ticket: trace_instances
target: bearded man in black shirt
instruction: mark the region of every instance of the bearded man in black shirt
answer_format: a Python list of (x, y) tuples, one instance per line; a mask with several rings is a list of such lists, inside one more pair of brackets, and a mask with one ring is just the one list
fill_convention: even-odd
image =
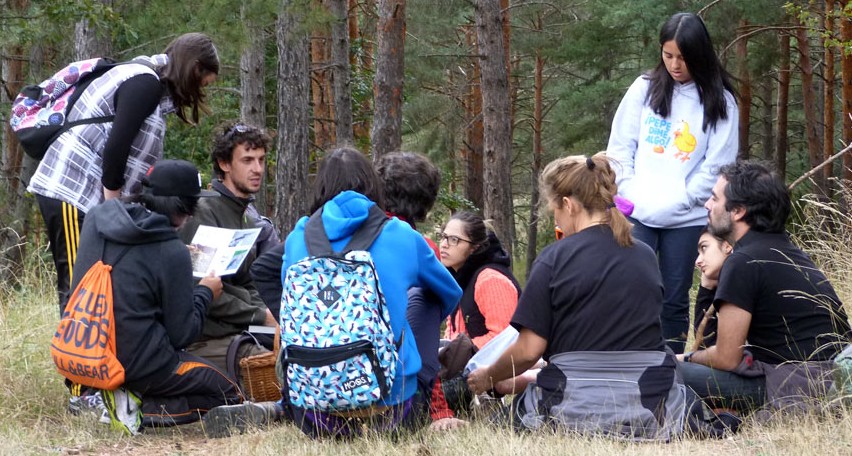
[(712, 233), (727, 240), (735, 249), (722, 268), (714, 303), (718, 311), (718, 338), (715, 346), (680, 356), (685, 383), (715, 405), (743, 410), (750, 410), (767, 404), (775, 408), (807, 405), (806, 399), (822, 397), (831, 383), (831, 360), (849, 340), (850, 328), (845, 311), (831, 284), (806, 253), (791, 242), (785, 230), (785, 223), (791, 209), (790, 197), (782, 180), (766, 167), (757, 163), (741, 162), (723, 167), (705, 207), (708, 211), (708, 226)]

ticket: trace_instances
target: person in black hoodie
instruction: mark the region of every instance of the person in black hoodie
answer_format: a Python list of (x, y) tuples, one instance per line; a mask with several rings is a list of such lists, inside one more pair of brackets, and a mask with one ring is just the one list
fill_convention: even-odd
[[(117, 414), (131, 434), (135, 434), (140, 426), (164, 426), (197, 421), (201, 414), (216, 406), (239, 402), (240, 398), (235, 384), (206, 360), (183, 351), (201, 332), (208, 304), (223, 291), (221, 280), (213, 275), (204, 278), (194, 288), (190, 253), (175, 231), (191, 216), (200, 197), (216, 195), (201, 190), (201, 179), (196, 167), (187, 161), (161, 160), (150, 169), (144, 179), (142, 194), (122, 200), (110, 200), (94, 208), (87, 216), (82, 231), (73, 290), (89, 268), (101, 259), (111, 265), (117, 357), (125, 370), (125, 385), (117, 391), (104, 391), (104, 398), (115, 424)], [(133, 410), (138, 408), (141, 396), (141, 416)], [(134, 415), (128, 419), (127, 411)]]

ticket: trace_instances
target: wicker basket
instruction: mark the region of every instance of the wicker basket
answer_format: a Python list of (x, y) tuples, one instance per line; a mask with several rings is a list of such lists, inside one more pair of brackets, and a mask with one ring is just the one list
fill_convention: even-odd
[(280, 331), (276, 328), (274, 340), (274, 349), (272, 352), (251, 356), (240, 360), (240, 366), (246, 395), (246, 399), (256, 402), (273, 401), (281, 400), (281, 386), (276, 374), (275, 365), (279, 350), (280, 338)]

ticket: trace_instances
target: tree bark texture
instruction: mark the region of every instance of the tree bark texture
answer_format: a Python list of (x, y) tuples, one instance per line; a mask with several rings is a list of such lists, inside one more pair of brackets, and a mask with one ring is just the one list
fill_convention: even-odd
[[(749, 138), (750, 126), (750, 117), (752, 102), (752, 86), (748, 64), (748, 39), (741, 36), (736, 45), (736, 51), (738, 66), (739, 90), (740, 94), (739, 119), (739, 144), (738, 159), (745, 160), (750, 157), (750, 142)], [(746, 20), (741, 20), (738, 28), (743, 34), (747, 30), (748, 24)]]
[[(464, 141), (461, 152), (464, 162), (464, 183), (463, 190), (466, 199), (473, 203), (475, 207), (480, 209), (484, 208), (483, 157), (483, 143), (482, 98), (480, 80), (480, 66), (479, 57), (474, 57), (471, 61), (466, 79), (467, 93), (463, 102), (465, 126)], [(465, 26), (465, 36), (472, 55), (477, 55), (476, 28)]]
[(306, 31), (301, 28), (301, 19), (293, 9), (294, 0), (283, 0), (281, 12), (278, 22), (277, 37), (279, 63), (278, 70), (278, 103), (279, 107), (277, 147), (279, 155), (276, 170), (277, 191), (275, 220), (281, 231), (283, 240), (300, 217), (306, 215), (308, 204), (306, 196), (310, 194), (308, 179), (309, 157), (309, 92), (310, 88), (309, 73), (309, 38)]
[[(323, 31), (315, 31), (310, 41), (311, 69), (311, 94), (313, 109), (314, 141), (315, 146), (321, 149), (326, 150), (334, 146), (336, 142), (333, 124), (334, 118), (332, 102), (331, 77), (332, 73), (329, 64), (331, 60), (330, 41), (329, 33)], [(322, 2), (317, 0), (317, 4)]]
[(327, 0), (333, 17), (331, 37), (332, 85), (335, 125), (336, 144), (353, 144), (353, 127), (352, 102), (350, 82), (350, 50), (347, 0)]
[(475, 15), (481, 71), (482, 110), (484, 133), (484, 190), (485, 206), (484, 215), (493, 221), (495, 231), (509, 252), (513, 251), (515, 242), (511, 176), (512, 139), (511, 134), (511, 109), (508, 88), (508, 70), (505, 64), (505, 49), (503, 41), (502, 17), (499, 0), (477, 0), (475, 7)]
[[(807, 144), (809, 167), (806, 171), (817, 166), (822, 162), (821, 155), (821, 146), (818, 133), (816, 94), (813, 85), (813, 67), (810, 55), (811, 49), (806, 28), (802, 27), (796, 30), (799, 55), (799, 65), (801, 72), (801, 77), (803, 93), (803, 112), (805, 119), (805, 136)], [(826, 195), (822, 174), (814, 175), (815, 191), (822, 195)]]
[[(843, 144), (848, 145), (852, 143), (852, 56), (849, 52), (842, 52), (841, 57), (842, 87), (842, 106)], [(852, 42), (852, 18), (845, 15), (840, 18), (841, 39), (843, 43), (848, 43)], [(848, 153), (844, 155), (843, 164), (843, 171), (842, 175), (847, 188), (852, 188), (852, 153)], [(845, 0), (839, 3), (846, 9), (848, 1)]]
[(763, 128), (762, 141), (762, 159), (770, 163), (773, 159), (773, 155), (775, 148), (774, 144), (775, 142), (773, 120), (773, 87), (774, 81), (767, 78), (767, 80), (762, 81), (758, 87), (761, 92), (761, 96), (763, 104), (763, 113), (761, 123)]
[(402, 109), (402, 94), (404, 78), (405, 0), (380, 0), (378, 4), (378, 12), (376, 62), (376, 69), (374, 79), (374, 114), (371, 134), (372, 156), (374, 162), (385, 154), (399, 150), (401, 145)]
[(537, 240), (539, 216), (539, 200), (540, 196), (538, 182), (542, 164), (543, 146), (542, 137), (543, 115), (543, 79), (544, 59), (539, 48), (535, 50), (534, 89), (533, 132), (533, 155), (531, 175), (530, 217), (529, 222), (526, 257), (526, 273), (528, 279), (537, 253)]
[[(241, 7), (241, 15), (246, 28), (249, 32), (247, 42), (241, 53), (240, 64), (240, 118), (243, 123), (261, 128), (266, 128), (265, 71), (265, 50), (268, 37), (262, 25), (246, 17), (246, 7), (244, 3)], [(274, 170), (270, 169), (268, 165), (275, 162), (271, 155), (275, 150), (267, 151), (266, 170), (264, 176), (264, 183), (255, 197), (255, 203), (259, 211), (263, 214), (270, 214), (274, 212), (275, 188), (273, 181)]]
[[(823, 76), (824, 80), (823, 91), (824, 106), (823, 113), (823, 149), (822, 160), (829, 159), (834, 153), (835, 119), (835, 106), (834, 102), (836, 77), (835, 72), (835, 46), (826, 44), (826, 36), (834, 39), (835, 21), (833, 12), (835, 0), (824, 0), (824, 24), (825, 34), (821, 36), (820, 43), (824, 52), (824, 63)], [(833, 175), (833, 163), (829, 162), (822, 170), (826, 190), (830, 193), (831, 183), (830, 179)]]
[[(0, 182), (0, 198), (3, 202), (3, 209), (0, 209), (0, 283), (15, 284), (22, 275), (23, 264), (30, 230), (29, 219), (30, 206), (25, 197), (25, 186), (21, 179), (24, 174), (24, 156), (18, 141), (9, 124), (8, 112), (4, 110), (0, 115), (2, 130), (0, 137)], [(24, 46), (19, 43), (12, 43), (0, 49), (0, 81), (4, 84), (0, 88), (0, 105), (8, 107), (23, 87), (25, 78), (24, 69)], [(12, 15), (24, 15), (29, 4), (28, 0), (0, 1), (0, 11)], [(27, 158), (28, 167), (34, 167), (34, 162)], [(5, 27), (1, 21), (0, 27)]]
[(777, 117), (775, 165), (777, 171), (782, 177), (786, 178), (786, 169), (787, 155), (789, 147), (788, 138), (788, 123), (789, 91), (791, 74), (790, 57), (790, 46), (791, 36), (787, 31), (781, 31), (779, 37), (779, 67), (777, 99)]
[[(81, 60), (99, 57), (110, 57), (112, 54), (112, 42), (110, 38), (109, 30), (98, 30), (88, 19), (84, 18), (75, 23), (75, 60)], [(111, 4), (113, 0), (100, 0), (100, 3), (107, 5)]]

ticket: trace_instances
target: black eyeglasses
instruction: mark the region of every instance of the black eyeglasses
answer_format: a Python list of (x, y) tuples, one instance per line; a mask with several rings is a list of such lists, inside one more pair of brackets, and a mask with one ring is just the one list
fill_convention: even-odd
[(463, 241), (472, 244), (472, 241), (453, 235), (448, 235), (445, 233), (441, 233), (437, 236), (439, 237), (439, 242), (447, 241), (449, 246), (457, 246), (460, 241)]

